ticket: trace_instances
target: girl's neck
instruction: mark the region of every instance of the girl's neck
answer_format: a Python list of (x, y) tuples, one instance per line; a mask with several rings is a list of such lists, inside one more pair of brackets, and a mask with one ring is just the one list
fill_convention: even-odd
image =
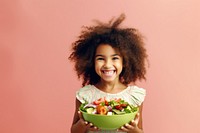
[(109, 93), (116, 93), (120, 92), (125, 89), (128, 87), (120, 82), (116, 82), (112, 83), (114, 82), (110, 83), (104, 82), (100, 81), (102, 82), (97, 83), (95, 86), (102, 91)]

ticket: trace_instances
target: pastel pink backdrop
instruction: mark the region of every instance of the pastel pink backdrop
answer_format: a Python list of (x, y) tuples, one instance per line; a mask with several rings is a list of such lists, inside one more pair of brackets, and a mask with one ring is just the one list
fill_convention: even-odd
[(75, 91), (81, 87), (81, 82), (77, 78), (71, 64), (67, 59), (70, 53), (70, 45), (76, 38), (80, 32), (82, 25), (88, 25), (93, 24), (92, 19), (98, 19), (106, 22), (114, 16), (118, 16), (123, 12), (126, 14), (127, 18), (123, 24), (125, 26), (135, 27), (141, 31), (146, 37), (146, 46), (148, 51), (150, 64), (147, 75), (147, 81), (138, 83), (138, 85), (147, 89), (147, 96), (144, 105), (143, 117), (145, 133), (196, 133), (200, 132), (200, 114), (199, 116), (200, 109), (199, 104), (200, 84), (199, 80), (200, 74), (200, 19), (200, 2), (197, 0), (156, 0), (143, 1), (129, 0), (124, 1), (116, 0), (103, 0), (99, 1), (95, 0), (75, 0), (71, 1), (61, 0), (25, 0), (11, 1), (1, 0), (0, 3), (0, 133), (69, 133), (74, 111)]

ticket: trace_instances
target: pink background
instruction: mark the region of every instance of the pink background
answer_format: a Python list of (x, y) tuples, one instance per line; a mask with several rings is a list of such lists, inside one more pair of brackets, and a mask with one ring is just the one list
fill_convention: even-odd
[(149, 56), (150, 64), (147, 75), (147, 81), (137, 84), (147, 89), (147, 96), (144, 105), (143, 117), (144, 121), (144, 129), (146, 133), (196, 133), (200, 132), (200, 109), (199, 104), (200, 100), (199, 96), (200, 92), (200, 34), (200, 4), (199, 0), (150, 0), (146, 1), (126, 0), (75, 0), (71, 1), (63, 0), (23, 0), (13, 1), (1, 0), (0, 3), (0, 133), (69, 133), (74, 111), (75, 91), (79, 89), (82, 84), (77, 79), (73, 70), (72, 65), (66, 58), (69, 56), (71, 43), (76, 40), (82, 25), (91, 25), (93, 19), (98, 19), (106, 22), (111, 18), (118, 15), (123, 12), (126, 14), (127, 18), (123, 24), (126, 26), (132, 26), (138, 28), (146, 37), (145, 41)]

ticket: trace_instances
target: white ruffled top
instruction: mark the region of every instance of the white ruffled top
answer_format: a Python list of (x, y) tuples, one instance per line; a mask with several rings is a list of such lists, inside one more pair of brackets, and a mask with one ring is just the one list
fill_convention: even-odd
[(104, 97), (107, 99), (111, 99), (120, 98), (124, 100), (130, 104), (134, 105), (135, 106), (140, 106), (144, 100), (146, 95), (146, 90), (137, 86), (133, 85), (129, 86), (125, 89), (122, 91), (118, 93), (113, 94), (104, 92), (97, 88), (93, 85), (86, 85), (78, 91), (76, 93), (76, 98), (82, 103), (86, 102), (91, 103), (94, 101)]

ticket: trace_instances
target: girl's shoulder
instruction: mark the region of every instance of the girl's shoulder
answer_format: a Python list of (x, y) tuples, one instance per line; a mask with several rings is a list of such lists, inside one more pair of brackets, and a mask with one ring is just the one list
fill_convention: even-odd
[(77, 91), (79, 92), (85, 92), (90, 91), (94, 89), (93, 85), (86, 85), (84, 86)]
[(121, 97), (130, 103), (136, 106), (140, 106), (143, 102), (145, 100), (146, 94), (146, 90), (144, 88), (140, 88), (140, 87), (133, 85), (129, 85), (131, 86), (128, 86), (124, 92), (124, 93), (121, 94)]
[(76, 92), (76, 98), (82, 103), (87, 102), (85, 101), (89, 102), (90, 101), (89, 98), (90, 100), (93, 96), (96, 90), (94, 86), (92, 85), (87, 85), (81, 88), (77, 91)]
[(146, 90), (143, 88), (139, 87), (135, 85), (131, 85), (127, 87), (127, 91), (129, 91), (131, 93), (136, 93), (144, 95), (146, 95)]

